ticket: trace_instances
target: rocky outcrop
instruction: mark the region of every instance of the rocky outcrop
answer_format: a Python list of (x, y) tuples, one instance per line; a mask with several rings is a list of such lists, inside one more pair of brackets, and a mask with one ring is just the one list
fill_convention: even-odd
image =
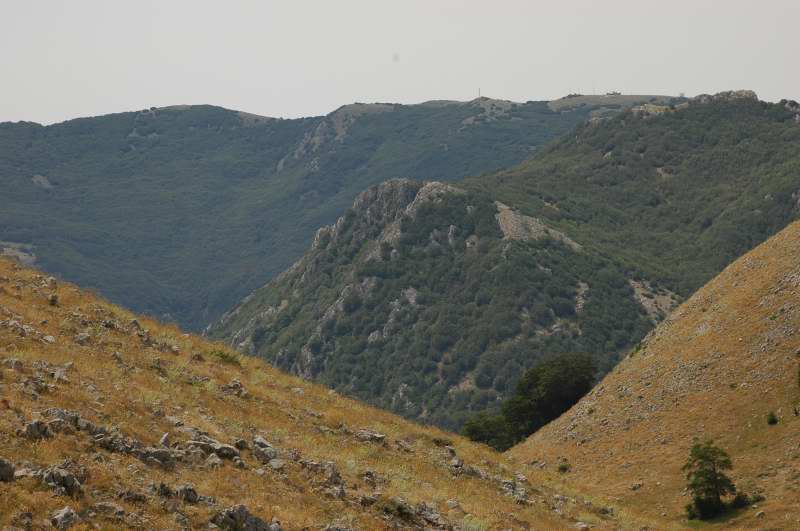
[(539, 219), (524, 215), (504, 204), (499, 202), (495, 202), (498, 211), (496, 215), (496, 218), (503, 233), (504, 239), (511, 240), (539, 240), (549, 238), (563, 243), (575, 251), (579, 251), (582, 247), (576, 242), (563, 233), (547, 226)]
[(721, 102), (731, 102), (747, 100), (758, 101), (758, 98), (755, 92), (751, 90), (731, 90), (717, 93), (713, 95), (707, 94), (701, 94), (691, 99), (690, 102), (696, 104), (705, 104)]

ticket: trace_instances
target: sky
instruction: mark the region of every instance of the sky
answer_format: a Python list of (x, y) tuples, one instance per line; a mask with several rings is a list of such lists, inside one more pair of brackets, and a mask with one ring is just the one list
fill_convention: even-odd
[(469, 100), (479, 95), (518, 101), (554, 99), (569, 93), (695, 94), (751, 88), (764, 100), (800, 99), (800, 71), (795, 60), (800, 49), (800, 0), (674, 0), (670, 2), (643, 0), (570, 1), (332, 0), (317, 1), (199, 0), (0, 0), (0, 122), (25, 120), (48, 124), (73, 118), (178, 104), (212, 104), (262, 115), (287, 118), (325, 114), (352, 101), (415, 103), (433, 99)]

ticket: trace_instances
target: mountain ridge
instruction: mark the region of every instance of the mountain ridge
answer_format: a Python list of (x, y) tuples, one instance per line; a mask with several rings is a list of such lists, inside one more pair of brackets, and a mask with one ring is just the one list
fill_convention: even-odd
[[(453, 184), (462, 190), (426, 207), (423, 217), (404, 216), (405, 204), (377, 203), (373, 212), (363, 199), (376, 197), (398, 182), (366, 191), (331, 229), (323, 229), (304, 258), (283, 275), (256, 291), (208, 332), (245, 352), (266, 357), (274, 364), (408, 417), (457, 430), (471, 413), (496, 410), (524, 371), (543, 358), (563, 352), (589, 353), (603, 374), (680, 300), (690, 295), (736, 257), (783, 228), (800, 214), (796, 176), (800, 170), (800, 132), (792, 105), (761, 103), (751, 91), (732, 91), (657, 110), (632, 108), (609, 119), (590, 122), (513, 168)], [(424, 184), (406, 184), (405, 201), (411, 202)], [(391, 225), (398, 229), (390, 242), (382, 235)], [(381, 216), (402, 218), (394, 226)]]
[[(89, 287), (136, 310), (179, 322), (183, 326), (199, 330), (300, 257), (318, 227), (333, 222), (361, 190), (389, 178), (406, 177), (450, 181), (514, 164), (584, 119), (589, 110), (555, 114), (542, 102), (521, 103), (498, 112), (468, 103), (439, 106), (380, 104), (351, 104), (320, 117), (266, 120), (242, 113), (206, 105), (158, 108), (73, 120), (46, 126), (29, 123), (0, 123), (0, 193), (4, 199), (0, 213), (0, 240), (10, 248), (31, 247), (39, 267)], [(363, 109), (388, 109), (392, 112), (367, 112)]]

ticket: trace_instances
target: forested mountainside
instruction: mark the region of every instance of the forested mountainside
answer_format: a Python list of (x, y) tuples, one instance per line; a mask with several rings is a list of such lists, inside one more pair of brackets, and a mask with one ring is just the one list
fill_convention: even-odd
[(208, 332), (212, 337), (225, 339), (244, 352), (264, 357), (277, 366), (409, 417), (456, 430), (472, 412), (490, 408), (514, 385), (521, 371), (549, 353), (578, 351), (592, 353), (606, 371), (615, 364), (617, 354), (634, 345), (674, 301), (668, 292), (658, 292), (643, 279), (629, 279), (613, 261), (588, 252), (572, 239), (481, 194), (468, 192), (444, 183), (395, 180), (368, 189), (357, 198), (352, 209), (333, 226), (320, 229), (310, 250), (296, 265), (253, 295)]
[(581, 243), (622, 261), (627, 269), (664, 284), (686, 296), (716, 275), (724, 266), (787, 225), (800, 211), (800, 105), (795, 101), (761, 102), (751, 90), (700, 96), (677, 106), (644, 105), (606, 120), (590, 122), (548, 146), (544, 152), (507, 171), (470, 180), (466, 185), (492, 192), (492, 196), (563, 231)]
[(594, 120), (516, 168), (451, 185), (397, 181), (367, 190), (335, 225), (321, 230), (304, 258), (278, 278), (257, 291), (210, 329), (211, 335), (280, 366), (406, 416), (456, 429), (474, 412), (496, 409), (524, 371), (546, 356), (567, 352), (591, 353), (604, 373), (683, 297), (689, 295), (736, 257), (797, 218), (800, 193), (800, 109), (795, 102), (765, 103), (746, 91), (699, 97), (676, 106), (646, 104), (606, 120)]
[(45, 270), (77, 282), (135, 310), (178, 322), (183, 326), (199, 330), (299, 258), (320, 226), (334, 221), (364, 188), (391, 178), (406, 177), (447, 181), (492, 171), (518, 163), (555, 137), (570, 130), (596, 112), (617, 112), (623, 105), (617, 102), (584, 102), (554, 112), (546, 102), (515, 103), (482, 98), (468, 102), (431, 102), (419, 105), (357, 104), (345, 106), (326, 116), (300, 119), (271, 119), (211, 106), (177, 106), (79, 119), (49, 126), (21, 122), (0, 124), (0, 252), (15, 255)]
[(581, 528), (613, 529), (637, 524), (613, 509), (553, 488), (548, 477), (456, 435), (417, 425), (283, 373), (258, 360), (240, 356), (229, 349), (126, 311), (73, 286), (0, 258), (0, 527), (4, 529), (214, 529), (244, 531), (436, 529)]
[(796, 332), (800, 324), (800, 222), (796, 222), (732, 264), (672, 313), (637, 348), (571, 410), (510, 451), (511, 457), (546, 468), (562, 462), (570, 467), (564, 481), (585, 493), (599, 492), (618, 501), (627, 515), (666, 515), (675, 527), (684, 524), (683, 507), (691, 501), (684, 488), (686, 481), (682, 467), (694, 442), (712, 439), (729, 454), (734, 467), (729, 473), (741, 493), (765, 498), (755, 508), (737, 510), (716, 520), (716, 527), (728, 529), (795, 529), (800, 527), (800, 448), (797, 443), (800, 426), (800, 338)]

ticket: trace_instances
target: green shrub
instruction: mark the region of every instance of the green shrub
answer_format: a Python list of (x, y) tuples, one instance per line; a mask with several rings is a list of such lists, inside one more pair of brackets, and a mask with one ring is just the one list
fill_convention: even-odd
[(767, 416), (767, 421), (768, 425), (774, 425), (778, 424), (778, 419), (777, 415), (773, 412), (769, 412)]
[(730, 503), (730, 507), (734, 509), (739, 509), (747, 507), (751, 505), (751, 501), (750, 497), (746, 494), (741, 492), (736, 494), (736, 495)]
[(228, 351), (218, 350), (210, 352), (210, 356), (217, 360), (220, 363), (240, 366), (241, 364), (240, 356), (238, 354)]

